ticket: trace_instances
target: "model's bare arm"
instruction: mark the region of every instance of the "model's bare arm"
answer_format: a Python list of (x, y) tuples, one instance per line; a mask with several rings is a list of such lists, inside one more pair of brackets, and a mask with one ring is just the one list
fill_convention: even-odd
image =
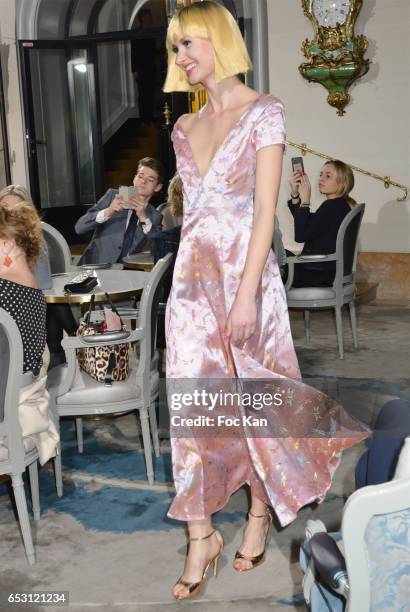
[(280, 184), (282, 168), (283, 146), (279, 144), (263, 148), (257, 153), (256, 178), (254, 201), (254, 221), (244, 270), (238, 294), (248, 294), (255, 298), (256, 293), (272, 242), (274, 227), (274, 219)]
[(281, 178), (283, 151), (283, 146), (279, 144), (266, 147), (259, 150), (257, 155), (255, 193), (254, 197), (254, 213), (253, 226), (244, 269), (238, 292), (227, 321), (227, 335), (231, 337), (232, 342), (237, 343), (243, 342), (252, 335), (255, 330), (256, 320), (256, 308), (255, 299), (257, 290), (272, 242), (274, 226), (274, 218)]

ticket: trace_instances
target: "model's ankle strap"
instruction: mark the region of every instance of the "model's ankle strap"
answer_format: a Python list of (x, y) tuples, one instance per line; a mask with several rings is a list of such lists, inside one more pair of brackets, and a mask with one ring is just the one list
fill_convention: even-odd
[(269, 510), (267, 506), (265, 513), (261, 515), (256, 515), (249, 510), (248, 514), (255, 518), (265, 518), (268, 514), (269, 516)]
[(215, 533), (215, 529), (213, 529), (208, 535), (201, 537), (189, 538), (189, 541), (193, 541), (202, 540), (208, 539), (210, 537)]

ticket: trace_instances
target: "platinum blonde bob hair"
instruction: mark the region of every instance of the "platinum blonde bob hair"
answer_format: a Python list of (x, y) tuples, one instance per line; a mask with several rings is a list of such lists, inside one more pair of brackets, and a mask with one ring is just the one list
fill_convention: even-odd
[(172, 18), (168, 27), (166, 43), (168, 58), (168, 70), (166, 80), (163, 88), (163, 92), (193, 92), (203, 89), (202, 84), (191, 85), (184, 71), (176, 65), (176, 55), (173, 49), (177, 41), (184, 36), (206, 38), (210, 40), (214, 48), (215, 60), (215, 75), (217, 83), (228, 77), (237, 75), (252, 70), (252, 64), (242, 36), (236, 21), (228, 10), (215, 2), (205, 0), (201, 2), (196, 2), (179, 10)]

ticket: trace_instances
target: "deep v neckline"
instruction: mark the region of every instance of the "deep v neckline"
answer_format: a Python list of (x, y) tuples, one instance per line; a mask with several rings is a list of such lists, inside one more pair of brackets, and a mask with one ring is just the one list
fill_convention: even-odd
[(202, 183), (204, 182), (210, 172), (219, 153), (226, 143), (234, 131), (238, 128), (239, 124), (243, 121), (255, 106), (257, 102), (258, 102), (268, 94), (261, 94), (255, 99), (239, 117), (232, 127), (227, 133), (221, 143), (217, 148), (211, 159), (207, 169), (203, 176), (200, 172), (197, 163), (194, 157), (192, 146), (187, 135), (180, 124), (177, 125), (188, 146), (192, 162), (196, 172)]

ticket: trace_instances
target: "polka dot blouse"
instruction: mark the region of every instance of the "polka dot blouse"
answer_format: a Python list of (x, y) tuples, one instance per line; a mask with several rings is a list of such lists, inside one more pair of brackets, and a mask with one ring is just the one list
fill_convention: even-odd
[(42, 356), (44, 351), (46, 340), (46, 304), (44, 296), (41, 290), (32, 288), (4, 279), (0, 279), (0, 307), (7, 311), (14, 319), (19, 329), (22, 338), (23, 348), (23, 372), (32, 371), (36, 376), (39, 372), (42, 364)]

